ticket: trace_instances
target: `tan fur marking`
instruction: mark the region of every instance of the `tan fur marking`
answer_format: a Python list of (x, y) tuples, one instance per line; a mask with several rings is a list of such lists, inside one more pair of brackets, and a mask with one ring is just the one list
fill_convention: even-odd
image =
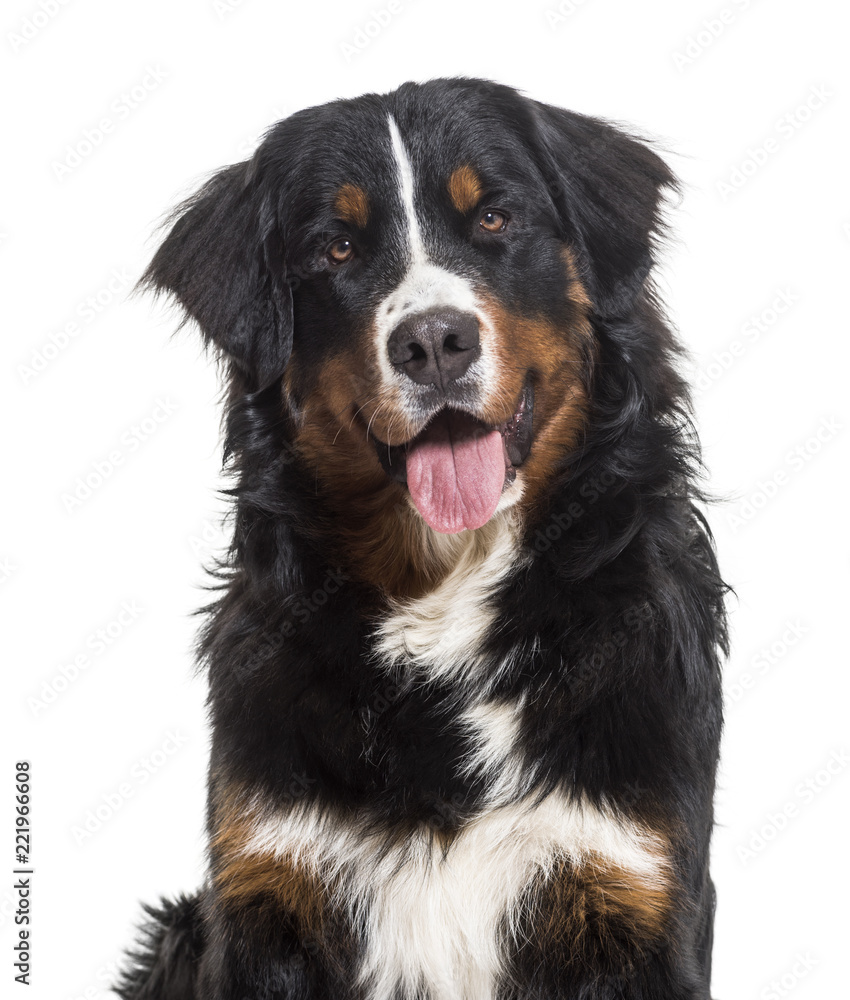
[(323, 934), (328, 908), (328, 888), (322, 885), (301, 866), (296, 865), (291, 857), (265, 853), (247, 853), (245, 849), (254, 831), (254, 818), (249, 806), (244, 804), (244, 797), (231, 790), (217, 797), (221, 805), (216, 809), (215, 832), (211, 839), (212, 871), (217, 900), (226, 906), (241, 907), (273, 904), (294, 919), (301, 934), (306, 938), (319, 939)]
[(483, 193), (483, 189), (478, 174), (471, 166), (464, 164), (453, 171), (449, 178), (448, 189), (452, 203), (459, 213), (466, 214), (476, 207)]
[(569, 298), (578, 306), (588, 312), (592, 307), (592, 302), (586, 289), (580, 279), (578, 266), (572, 248), (564, 247), (562, 254), (566, 266), (566, 270), (570, 283), (568, 294)]
[(368, 195), (362, 187), (349, 183), (344, 183), (337, 193), (334, 204), (335, 211), (342, 220), (350, 223), (362, 229), (367, 225), (370, 212)]
[[(328, 541), (353, 577), (376, 586), (386, 594), (399, 597), (419, 597), (437, 584), (450, 571), (448, 553), (437, 548), (429, 529), (409, 505), (405, 488), (385, 475), (365, 428), (373, 416), (372, 428), (381, 440), (402, 441), (412, 436), (412, 429), (392, 422), (393, 408), (389, 401), (377, 400), (364, 374), (364, 356), (356, 343), (349, 352), (326, 362), (320, 382), (305, 403), (303, 418), (296, 436), (295, 446), (315, 475), (316, 487), (333, 514), (333, 524), (328, 526)], [(370, 401), (358, 412), (357, 399)]]
[[(444, 535), (438, 539), (411, 507), (405, 487), (388, 478), (367, 435), (367, 426), (375, 438), (395, 445), (410, 440), (418, 430), (403, 414), (401, 390), (394, 386), (382, 390), (374, 352), (374, 330), (352, 330), (349, 347), (325, 363), (313, 390), (302, 401), (295, 446), (311, 470), (318, 491), (330, 510), (327, 537), (341, 563), (352, 575), (392, 597), (420, 597), (444, 580), (458, 551)], [(560, 459), (580, 442), (589, 404), (586, 390), (595, 347), (588, 318), (591, 302), (579, 278), (571, 250), (563, 248), (567, 285), (568, 314), (561, 330), (544, 318), (514, 314), (493, 298), (482, 303), (490, 322), (489, 338), (498, 373), (497, 384), (484, 387), (487, 403), (480, 415), (483, 422), (497, 426), (511, 417), (520, 397), (526, 370), (535, 371), (534, 444), (520, 473), (525, 488), (517, 509), (527, 513), (540, 501)], [(474, 196), (476, 179), (471, 168), (458, 168), (455, 195)], [(297, 383), (298, 359), (296, 351), (286, 375), (285, 394), (292, 394)]]
[(602, 951), (609, 959), (614, 952), (622, 951), (622, 959), (626, 963), (661, 937), (672, 912), (670, 886), (666, 878), (652, 878), (623, 868), (596, 854), (579, 866), (568, 860), (560, 861), (547, 879), (538, 881), (531, 893), (529, 939), (535, 942), (535, 949), (545, 952), (553, 951), (568, 955), (572, 961), (593, 966), (597, 955)]
[(501, 377), (498, 389), (499, 397), (514, 404), (519, 397), (525, 372), (530, 369), (535, 373), (534, 438), (531, 451), (521, 470), (525, 490), (519, 506), (526, 511), (531, 510), (542, 495), (560, 459), (579, 444), (586, 420), (588, 406), (587, 385), (594, 354), (594, 346), (585, 308), (573, 302), (574, 314), (562, 331), (544, 318), (532, 318), (511, 312), (494, 299), (486, 302), (485, 309), (496, 332), (494, 345)]

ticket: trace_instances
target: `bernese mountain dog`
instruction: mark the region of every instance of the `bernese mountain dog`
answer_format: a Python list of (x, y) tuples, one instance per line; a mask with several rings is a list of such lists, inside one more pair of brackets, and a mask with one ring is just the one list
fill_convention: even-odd
[(117, 991), (128, 1000), (707, 1000), (716, 894), (707, 868), (721, 721), (720, 661), (726, 649), (725, 592), (704, 515), (699, 453), (677, 346), (651, 281), (674, 174), (646, 142), (609, 123), (535, 101), (504, 85), (462, 78), (435, 80), (300, 111), (273, 126), (250, 159), (221, 170), (175, 213), (141, 286), (173, 296), (221, 360), (226, 388), (225, 464), (232, 475), (233, 541), (199, 640), (199, 659), (207, 671), (212, 735), (208, 807), (208, 878), (197, 894), (152, 906)]

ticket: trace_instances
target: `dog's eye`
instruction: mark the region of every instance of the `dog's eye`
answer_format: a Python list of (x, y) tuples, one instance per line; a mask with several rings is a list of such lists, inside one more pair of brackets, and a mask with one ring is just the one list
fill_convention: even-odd
[(480, 217), (479, 224), (481, 228), (491, 233), (498, 233), (504, 231), (508, 222), (508, 217), (505, 213), (493, 210), (486, 210)]
[(354, 247), (352, 241), (346, 238), (341, 238), (334, 241), (327, 249), (327, 256), (334, 264), (343, 264), (354, 256)]

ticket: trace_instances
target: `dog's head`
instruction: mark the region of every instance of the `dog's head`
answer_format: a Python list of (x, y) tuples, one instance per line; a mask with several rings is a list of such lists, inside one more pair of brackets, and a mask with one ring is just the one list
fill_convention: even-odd
[(299, 112), (272, 128), (251, 160), (223, 169), (183, 208), (144, 278), (149, 286), (172, 293), (210, 341), (225, 354), (243, 391), (258, 393), (279, 385), (279, 404), (292, 421), (292, 446), (326, 489), (341, 498), (384, 491), (408, 498), (427, 524), (443, 534), (478, 528), (502, 508), (538, 495), (558, 464), (579, 442), (587, 414), (595, 322), (628, 317), (647, 277), (661, 189), (673, 181), (665, 164), (643, 144), (605, 123), (532, 101), (505, 86), (459, 78), (405, 85), (389, 95), (368, 95)]

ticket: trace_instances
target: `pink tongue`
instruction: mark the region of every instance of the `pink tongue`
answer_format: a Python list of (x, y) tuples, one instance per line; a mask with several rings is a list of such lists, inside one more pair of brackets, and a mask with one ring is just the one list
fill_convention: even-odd
[(486, 523), (494, 513), (499, 501), (505, 481), (505, 462), (501, 435), (498, 430), (484, 431), (479, 423), (462, 414), (445, 412), (437, 417), (407, 452), (407, 480), (409, 491), (418, 511), (429, 526), (440, 533), (456, 533), (464, 529), (475, 529)]

